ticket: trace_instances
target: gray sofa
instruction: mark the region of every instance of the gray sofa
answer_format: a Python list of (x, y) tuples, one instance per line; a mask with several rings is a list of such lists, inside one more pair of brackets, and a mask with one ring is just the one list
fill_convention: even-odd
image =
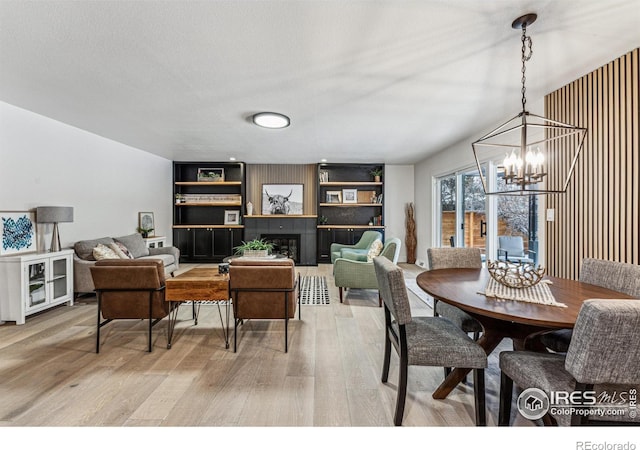
[(93, 255), (93, 249), (100, 244), (108, 245), (117, 241), (123, 244), (134, 258), (132, 259), (159, 259), (163, 261), (164, 265), (165, 275), (172, 275), (179, 267), (179, 249), (175, 247), (170, 247), (148, 248), (140, 234), (136, 233), (135, 234), (113, 238), (107, 237), (91, 240), (85, 240), (76, 242), (74, 246), (74, 292), (75, 296), (84, 293), (92, 293), (95, 288), (89, 268), (97, 262)]

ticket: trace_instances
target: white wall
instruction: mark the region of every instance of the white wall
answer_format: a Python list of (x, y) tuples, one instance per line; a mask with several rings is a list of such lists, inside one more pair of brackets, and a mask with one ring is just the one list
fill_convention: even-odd
[(414, 201), (414, 165), (387, 165), (385, 167), (384, 181), (385, 187), (384, 210), (385, 226), (385, 237), (398, 237), (403, 243), (399, 257), (399, 262), (406, 262), (405, 230), (405, 208), (407, 204)]
[[(11, 105), (0, 101), (0, 210), (27, 210), (40, 206), (74, 206), (74, 222), (59, 224), (62, 247), (68, 247), (78, 240), (110, 236), (119, 236), (136, 232), (139, 211), (154, 211), (156, 234), (166, 235), (170, 244), (172, 240), (172, 162), (168, 160)], [(52, 225), (39, 225), (39, 249), (49, 248)]]

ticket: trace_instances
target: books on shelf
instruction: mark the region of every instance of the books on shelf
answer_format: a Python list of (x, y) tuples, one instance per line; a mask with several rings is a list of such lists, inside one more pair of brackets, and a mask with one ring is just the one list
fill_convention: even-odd
[(379, 216), (373, 216), (371, 219), (371, 224), (374, 226), (381, 226), (382, 224), (382, 215), (377, 215)]

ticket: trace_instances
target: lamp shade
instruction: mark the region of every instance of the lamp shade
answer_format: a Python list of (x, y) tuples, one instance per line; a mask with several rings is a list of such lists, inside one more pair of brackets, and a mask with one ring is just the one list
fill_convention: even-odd
[(73, 222), (73, 207), (61, 206), (42, 206), (36, 208), (36, 221), (39, 223), (54, 223)]

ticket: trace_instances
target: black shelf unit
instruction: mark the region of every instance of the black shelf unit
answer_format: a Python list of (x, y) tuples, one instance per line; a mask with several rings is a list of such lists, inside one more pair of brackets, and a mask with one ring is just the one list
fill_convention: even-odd
[[(377, 230), (384, 234), (384, 164), (339, 164), (323, 163), (317, 165), (317, 212), (318, 216), (317, 235), (317, 263), (330, 263), (330, 243), (355, 244), (366, 230)], [(374, 169), (381, 169), (380, 181), (376, 181), (371, 173)]]
[[(181, 250), (180, 262), (221, 262), (224, 258), (233, 254), (233, 248), (241, 244), (244, 236), (243, 213), (246, 183), (245, 176), (245, 164), (241, 162), (173, 162), (173, 205), (173, 244)], [(224, 180), (198, 180), (199, 169), (218, 169), (214, 172), (224, 171)], [(225, 224), (226, 211), (234, 211), (238, 220), (239, 224)]]

